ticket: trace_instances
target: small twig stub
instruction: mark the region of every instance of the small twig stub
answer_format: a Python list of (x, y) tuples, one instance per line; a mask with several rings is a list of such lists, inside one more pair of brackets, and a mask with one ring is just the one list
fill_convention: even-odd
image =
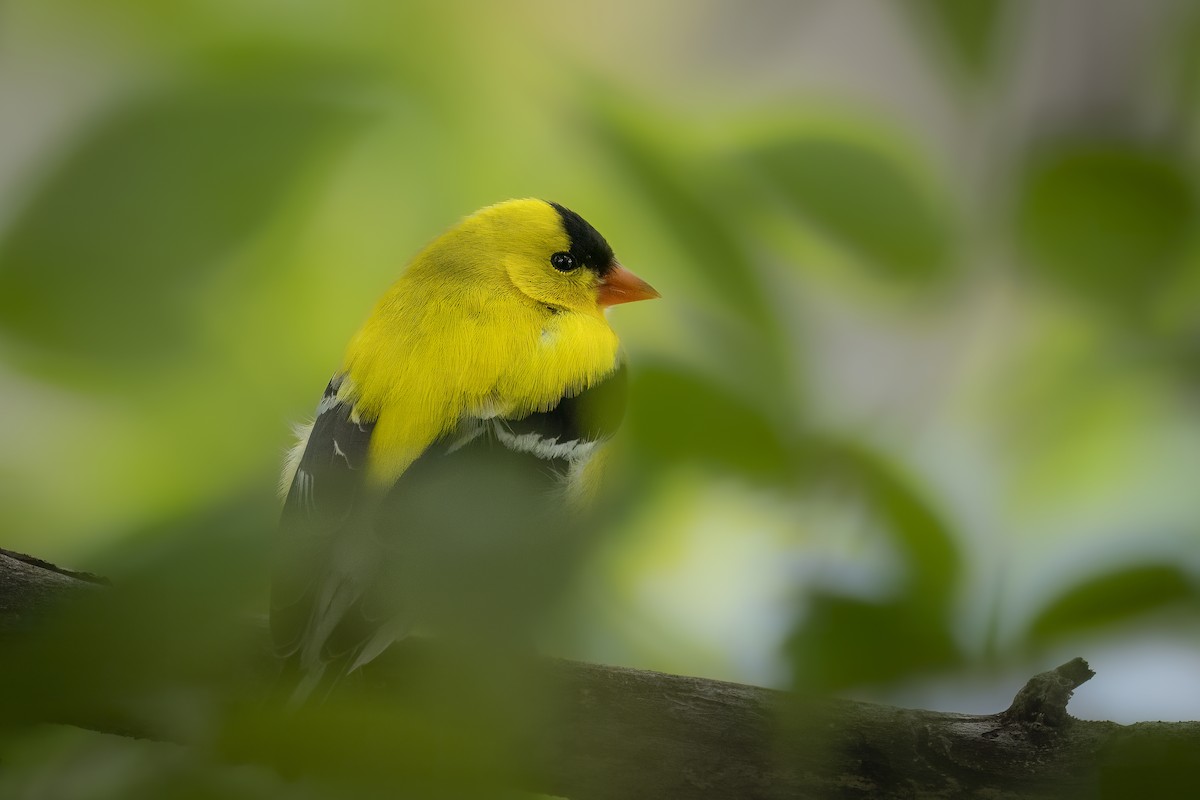
[(1052, 670), (1032, 677), (1017, 694), (1009, 708), (1000, 717), (1007, 723), (1017, 723), (1055, 728), (1065, 725), (1071, 718), (1067, 711), (1067, 705), (1075, 689), (1095, 675), (1084, 659), (1078, 657)]

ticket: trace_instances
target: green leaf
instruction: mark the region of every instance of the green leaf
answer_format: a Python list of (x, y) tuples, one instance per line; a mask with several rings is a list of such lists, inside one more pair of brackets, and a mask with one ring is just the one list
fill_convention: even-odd
[(11, 336), (44, 352), (113, 363), (176, 352), (186, 340), (195, 315), (219, 313), (219, 309), (195, 309), (196, 296), (222, 260), (271, 218), (298, 185), (298, 180), (358, 117), (325, 100), (306, 95), (301, 85), (276, 79), (262, 84), (225, 82), (185, 87), (125, 103), (90, 129), (40, 185), (0, 243), (0, 326)]
[(904, 557), (906, 578), (904, 592), (908, 602), (941, 612), (947, 611), (955, 592), (961, 566), (961, 559), (953, 533), (936, 509), (909, 477), (895, 464), (854, 442), (824, 438), (812, 438), (801, 443), (799, 450), (806, 481), (824, 483), (834, 482), (852, 489), (866, 508), (880, 521), (882, 527)]
[(1020, 188), (1017, 221), (1020, 240), (1039, 276), (1064, 290), (1112, 310), (1137, 313), (1170, 288), (1180, 269), (1195, 222), (1195, 193), (1184, 167), (1168, 154), (1121, 144), (1084, 141), (1053, 146), (1031, 161)]
[(813, 131), (798, 133), (752, 150), (749, 156), (797, 215), (893, 279), (921, 283), (944, 278), (951, 266), (951, 242), (946, 210), (938, 206), (924, 186), (916, 169), (885, 148), (868, 141), (867, 137), (830, 131)]
[(998, 18), (1004, 6), (1001, 0), (916, 0), (912, 7), (915, 12), (927, 18), (935, 27), (956, 61), (970, 73), (979, 76), (986, 74), (993, 60), (996, 42), (995, 32)]
[(794, 668), (797, 689), (834, 691), (860, 685), (887, 683), (957, 663), (962, 658), (951, 627), (962, 562), (952, 532), (936, 510), (896, 465), (852, 442), (814, 438), (800, 443), (800, 480), (805, 485), (834, 485), (848, 490), (849, 502), (858, 502), (873, 517), (901, 556), (899, 586), (891, 596), (883, 600), (848, 597), (819, 588), (804, 599), (801, 614), (785, 648)]
[(1030, 624), (1028, 638), (1034, 642), (1049, 642), (1068, 635), (1124, 621), (1154, 611), (1186, 603), (1194, 603), (1200, 598), (1200, 594), (1190, 577), (1176, 566), (1164, 564), (1149, 564), (1130, 568), (1093, 578), (1067, 591), (1047, 605)]
[(835, 692), (858, 686), (892, 683), (911, 675), (951, 666), (960, 660), (958, 648), (942, 619), (930, 616), (927, 609), (903, 603), (882, 603), (821, 593), (812, 598), (801, 624), (787, 641), (786, 650), (792, 664), (795, 687), (802, 690)]
[(704, 376), (679, 368), (661, 364), (639, 366), (634, 373), (630, 393), (630, 441), (649, 465), (668, 465), (693, 462), (755, 478), (776, 478), (787, 473), (789, 458), (780, 433), (761, 412), (727, 389)]
[[(1119, 737), (1110, 740), (1097, 755), (1098, 770), (1096, 796), (1103, 798), (1182, 798), (1194, 794), (1200, 774), (1196, 759), (1195, 745), (1184, 736), (1164, 736), (1151, 738)], [(1145, 722), (1141, 725), (1166, 727), (1164, 723)]]

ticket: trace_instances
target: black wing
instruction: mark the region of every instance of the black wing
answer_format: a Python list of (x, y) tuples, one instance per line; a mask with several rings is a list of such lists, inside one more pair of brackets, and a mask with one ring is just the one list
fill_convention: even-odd
[(320, 595), (325, 587), (331, 548), (337, 540), (348, 537), (361, 518), (368, 450), (374, 423), (354, 418), (351, 403), (339, 401), (337, 396), (345, 376), (338, 375), (331, 380), (326, 389), (284, 502), (281, 518), (282, 545), (272, 586), (271, 634), (280, 655), (287, 657), (296, 655), (312, 633), (323, 604)]

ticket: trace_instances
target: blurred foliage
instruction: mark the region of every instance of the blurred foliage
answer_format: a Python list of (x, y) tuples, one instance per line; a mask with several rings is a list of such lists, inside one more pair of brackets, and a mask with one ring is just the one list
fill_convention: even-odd
[(1174, 564), (1147, 564), (1114, 571), (1083, 582), (1073, 587), (1047, 605), (1031, 623), (1028, 635), (1032, 641), (1048, 642), (1090, 628), (1138, 618), (1163, 609), (1174, 609), (1194, 614), (1195, 605), (1200, 599), (1200, 590), (1194, 578)]
[(788, 644), (788, 652), (794, 659), (796, 688), (824, 691), (843, 691), (858, 686), (898, 681), (906, 677), (954, 666), (959, 660), (957, 646), (944, 626), (925, 604), (900, 600), (877, 601), (817, 592), (811, 597), (806, 614)]
[(676, 464), (690, 461), (711, 465), (714, 469), (776, 481), (787, 474), (790, 455), (786, 442), (780, 441), (777, 429), (761, 410), (752, 407), (726, 388), (703, 376), (688, 370), (650, 363), (637, 369), (630, 394), (629, 441), (638, 450), (639, 463), (652, 474)]
[(1134, 146), (1083, 140), (1049, 145), (1032, 159), (1019, 199), (1019, 233), (1041, 277), (1060, 286), (1064, 291), (1135, 319), (1154, 310), (1154, 303), (1178, 286), (1188, 245), (1196, 234), (1197, 210), (1191, 168), (1176, 157)]
[(866, 683), (887, 682), (955, 665), (963, 657), (953, 635), (951, 611), (961, 569), (954, 536), (927, 501), (894, 466), (852, 444), (830, 441), (811, 441), (803, 447), (808, 482), (839, 484), (841, 500), (866, 509), (876, 518), (879, 530), (892, 542), (899, 574), (898, 586), (880, 598), (859, 598), (839, 593), (836, 587), (816, 587), (786, 646), (794, 664), (796, 687), (807, 690), (840, 691)]
[(886, 149), (871, 145), (852, 127), (842, 131), (801, 131), (793, 138), (767, 144), (750, 154), (765, 180), (774, 185), (791, 210), (829, 236), (852, 248), (870, 265), (901, 281), (928, 282), (945, 274), (951, 266), (949, 215), (932, 201), (906, 164)]
[(997, 49), (997, 27), (1004, 13), (1013, 4), (1000, 0), (977, 0), (967, 3), (950, 0), (912, 0), (919, 13), (923, 10), (936, 33), (945, 43), (953, 58), (969, 75), (978, 76), (985, 75), (990, 67)]
[(40, 348), (116, 369), (149, 355), (161, 357), (188, 349), (188, 333), (196, 327), (194, 300), (226, 258), (296, 193), (300, 176), (309, 171), (356, 115), (315, 93), (310, 75), (263, 81), (243, 74), (220, 82), (173, 87), (156, 96), (136, 99), (117, 109), (87, 133), (40, 186), (8, 230), (0, 256), (0, 320), (9, 333)]
[(1187, 797), (1192, 791), (1200, 774), (1195, 761), (1193, 748), (1180, 740), (1163, 746), (1158, 746), (1141, 743), (1133, 745), (1113, 745), (1103, 753), (1099, 790), (1099, 796), (1105, 798), (1125, 798), (1145, 796), (1166, 797)]
[[(1156, 619), (1195, 641), (1200, 423), (1196, 413), (1200, 296), (1196, 145), (1199, 14), (1172, 16), (1153, 1), (1144, 52), (1097, 48), (1087, 19), (1067, 32), (1038, 4), (913, 0), (879, 12), (814, 2), (802, 25), (771, 44), (738, 37), (745, 10), (725, 3), (590, 7), (521, 0), (512, 4), (186, 2), (23, 0), (6, 5), (0, 35), (0, 105), (9, 135), (0, 147), (0, 503), (6, 510), (5, 546), (108, 573), (129, 592), (81, 611), (2, 666), (15, 719), (23, 704), (79, 703), (136, 692), (148, 711), (243, 746), (261, 724), (252, 704), (213, 699), (240, 659), (237, 618), (262, 609), (275, 507), (267, 497), (290, 420), (309, 412), (355, 325), (410, 254), (458, 215), (507, 196), (540, 195), (578, 209), (665, 298), (613, 312), (634, 369), (624, 439), (634, 496), (612, 508), (601, 545), (542, 549), (541, 539), (445, 541), (411, 563), (425, 589), (457, 587), (478, 609), (495, 589), (555, 653), (824, 691), (895, 693), (932, 675), (982, 676)], [(7, 729), (0, 743), (0, 795), (17, 796), (43, 780), (56, 797), (338, 796), (347, 780), (368, 797), (383, 778), (334, 772), (303, 783), (75, 733)], [(350, 729), (390, 742), (416, 796), (481, 790), (497, 754), (473, 753), (466, 718), (505, 698), (470, 696), (459, 709), (364, 709), (357, 699), (292, 732), (292, 758)], [(731, 519), (685, 595), (667, 602), (652, 591)], [(449, 752), (480, 768), (450, 789), (426, 745), (434, 727)], [(48, 775), (66, 761), (86, 768), (94, 783), (54, 783)], [(97, 658), (85, 666), (61, 660), (63, 642), (85, 642)], [(505, 655), (487, 650), (467, 659), (483, 681)], [(1074, 46), (1041, 53), (1049, 33)], [(742, 614), (730, 623), (713, 597)]]
[[(624, 169), (626, 181), (653, 206), (663, 227), (675, 237), (692, 271), (690, 277), (703, 282), (721, 302), (759, 325), (768, 325), (770, 318), (754, 266), (729, 221), (705, 197), (707, 187), (695, 178), (696, 171), (691, 164), (676, 155), (671, 142), (664, 134), (673, 130), (669, 123), (660, 120), (653, 128), (644, 124), (650, 112), (638, 113), (639, 127), (627, 118), (631, 115), (619, 106), (601, 105), (604, 113), (592, 118), (592, 131), (603, 146)], [(614, 105), (625, 98), (609, 101)]]

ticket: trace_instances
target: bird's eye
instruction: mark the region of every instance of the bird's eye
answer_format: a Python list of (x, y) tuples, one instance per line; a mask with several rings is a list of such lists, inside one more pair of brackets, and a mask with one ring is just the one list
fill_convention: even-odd
[(566, 272), (575, 269), (577, 265), (575, 258), (569, 252), (557, 252), (551, 256), (550, 260), (553, 267), (560, 271)]

